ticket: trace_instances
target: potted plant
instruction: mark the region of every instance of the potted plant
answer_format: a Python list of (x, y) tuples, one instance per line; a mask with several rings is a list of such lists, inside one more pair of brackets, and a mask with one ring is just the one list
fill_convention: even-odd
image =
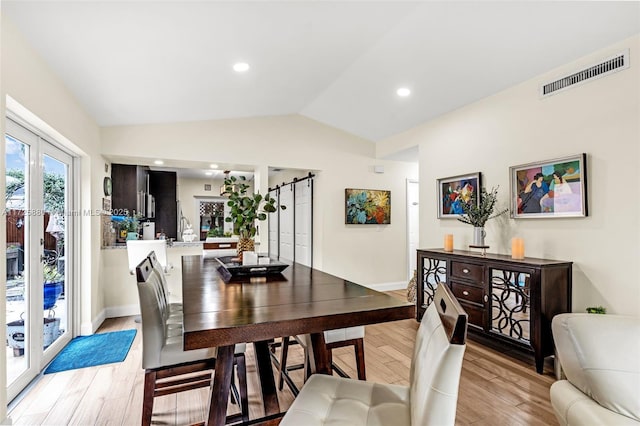
[(52, 308), (61, 294), (63, 289), (64, 277), (54, 265), (48, 264), (43, 265), (44, 293), (44, 309), (47, 310)]
[(504, 209), (496, 213), (493, 213), (497, 203), (497, 195), (498, 187), (493, 187), (489, 193), (485, 188), (481, 188), (481, 195), (480, 202), (477, 202), (477, 191), (473, 192), (469, 203), (462, 203), (461, 206), (464, 213), (458, 218), (459, 221), (474, 226), (474, 234), (473, 245), (478, 246), (485, 246), (484, 239), (486, 235), (484, 227), (488, 220), (506, 213), (509, 209)]
[(587, 313), (598, 314), (606, 314), (606, 308), (602, 306), (595, 306), (591, 307), (587, 307), (586, 310)]
[(126, 216), (123, 220), (121, 224), (121, 229), (126, 230), (126, 240), (134, 240), (138, 239), (138, 232), (140, 225), (140, 221), (141, 216), (135, 213), (131, 216)]
[[(243, 175), (238, 178), (234, 176), (227, 176), (224, 180), (225, 194), (230, 198), (227, 204), (230, 208), (229, 214), (224, 221), (233, 223), (234, 234), (239, 235), (239, 240), (237, 246), (238, 256), (241, 257), (243, 251), (254, 251), (255, 246), (253, 238), (256, 236), (256, 220), (263, 221), (267, 219), (267, 213), (274, 213), (277, 209), (276, 204), (276, 200), (267, 194), (263, 197), (260, 193), (247, 194), (247, 190), (250, 186), (245, 183), (246, 178)], [(284, 210), (286, 207), (282, 205), (279, 207)]]

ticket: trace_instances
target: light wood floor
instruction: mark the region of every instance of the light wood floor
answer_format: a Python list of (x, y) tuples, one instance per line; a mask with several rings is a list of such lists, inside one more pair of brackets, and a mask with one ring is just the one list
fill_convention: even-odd
[[(45, 375), (39, 381), (9, 413), (14, 423), (20, 425), (140, 425), (142, 401), (143, 373), (141, 366), (141, 341), (140, 324), (134, 322), (133, 316), (106, 320), (98, 332), (137, 328), (139, 332), (125, 361), (121, 363)], [(536, 374), (532, 360), (509, 358), (494, 350), (470, 341), (467, 347), (461, 376), (456, 425), (558, 425), (549, 402), (549, 388), (554, 380), (552, 362), (547, 362), (544, 375)], [(372, 381), (407, 385), (412, 353), (418, 323), (414, 319), (367, 326), (365, 344), (367, 379)], [(155, 399), (153, 423), (159, 425), (181, 425), (201, 422), (204, 418), (207, 396), (206, 388), (157, 398)], [(247, 366), (251, 418), (261, 417), (263, 413), (252, 346), (248, 344)], [(351, 348), (334, 350), (334, 358), (351, 376), (355, 377), (355, 362)], [(281, 409), (286, 410), (294, 398), (286, 387), (279, 395)], [(292, 363), (301, 362), (301, 351), (292, 345), (290, 359)], [(293, 372), (294, 378), (302, 385), (301, 372)], [(403, 298), (405, 292), (399, 291), (393, 294)], [(230, 412), (237, 412), (236, 407), (230, 404)]]

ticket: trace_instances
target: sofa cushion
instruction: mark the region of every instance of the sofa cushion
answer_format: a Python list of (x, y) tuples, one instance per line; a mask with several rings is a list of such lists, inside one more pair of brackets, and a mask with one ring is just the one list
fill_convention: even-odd
[(555, 342), (560, 363), (568, 381), (576, 388), (605, 408), (640, 422), (640, 347), (640, 318), (616, 315), (578, 314), (555, 315), (552, 325)]
[(580, 425), (584, 424), (608, 426), (637, 426), (638, 422), (632, 419), (609, 410), (596, 403), (590, 398), (575, 387), (568, 380), (562, 380), (554, 383), (550, 388), (551, 403), (561, 425)]

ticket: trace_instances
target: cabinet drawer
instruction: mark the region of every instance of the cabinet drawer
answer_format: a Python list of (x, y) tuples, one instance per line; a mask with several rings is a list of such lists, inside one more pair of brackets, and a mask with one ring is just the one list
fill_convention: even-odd
[(473, 280), (479, 283), (483, 281), (483, 267), (480, 265), (453, 261), (451, 268), (451, 275), (452, 277), (468, 279)]
[(484, 329), (485, 319), (485, 313), (486, 311), (484, 307), (480, 307), (461, 301), (459, 302), (468, 315), (468, 323), (479, 327)]
[(202, 247), (206, 250), (219, 249), (236, 249), (237, 247), (237, 242), (218, 242), (214, 243), (204, 243)]
[(484, 305), (483, 296), (483, 288), (479, 287), (472, 286), (464, 284), (455, 281), (451, 281), (451, 287), (452, 291), (458, 300), (464, 300), (482, 305)]

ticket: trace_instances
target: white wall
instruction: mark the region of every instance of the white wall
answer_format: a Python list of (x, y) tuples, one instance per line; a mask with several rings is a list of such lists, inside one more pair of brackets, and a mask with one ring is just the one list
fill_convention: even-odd
[[(419, 144), (420, 156), (420, 247), (442, 247), (444, 233), (454, 233), (455, 248), (463, 249), (470, 243), (472, 228), (455, 220), (437, 220), (436, 215), (436, 178), (478, 171), (483, 172), (483, 185), (489, 188), (498, 184), (501, 204), (507, 207), (509, 187), (509, 166), (586, 152), (588, 156), (588, 185), (589, 217), (583, 218), (509, 220), (507, 216), (487, 222), (487, 240), (492, 252), (509, 254), (511, 237), (516, 235), (525, 238), (526, 256), (573, 261), (573, 311), (583, 311), (588, 306), (603, 305), (612, 313), (640, 315), (640, 285), (634, 269), (640, 258), (640, 238), (638, 190), (640, 163), (640, 36), (636, 36), (480, 101), (445, 115), (383, 142), (380, 151), (387, 151), (393, 146), (404, 147)], [(539, 85), (592, 65), (627, 48), (631, 48), (629, 69), (590, 82), (544, 99), (538, 98)]]
[[(370, 142), (298, 115), (287, 116), (150, 125), (111, 127), (102, 129), (103, 155), (126, 155), (145, 158), (148, 152), (154, 152), (154, 156), (189, 161), (246, 164), (265, 168), (269, 166), (319, 171), (314, 183), (314, 265), (323, 270), (363, 284), (370, 285), (405, 281), (406, 249), (405, 179), (417, 177), (417, 165), (397, 162), (387, 162), (374, 159), (374, 145)], [(358, 187), (374, 189), (388, 189), (392, 191), (392, 223), (388, 225), (348, 226), (344, 224), (344, 190), (349, 187)], [(373, 173), (373, 164), (384, 164), (386, 172), (382, 174)], [(190, 141), (187, 149), (184, 144), (174, 141)]]
[[(21, 115), (64, 147), (76, 153), (81, 162), (79, 175), (81, 196), (79, 209), (95, 210), (100, 206), (102, 186), (103, 160), (99, 153), (99, 130), (95, 123), (47, 66), (35, 53), (6, 17), (2, 15), (1, 32), (1, 52), (0, 93), (1, 102), (0, 119), (0, 131), (4, 135), (4, 119), (8, 108)], [(100, 231), (99, 216), (80, 216), (81, 247), (80, 254), (85, 261), (79, 262), (78, 269), (80, 285), (80, 320), (82, 324), (90, 324), (92, 319), (102, 308), (102, 293), (98, 288), (98, 278), (100, 244), (99, 237)], [(0, 357), (0, 423), (6, 415), (5, 357)], [(0, 151), (0, 169), (5, 170), (5, 156), (3, 147)], [(0, 242), (6, 239), (4, 221), (0, 229)], [(5, 285), (0, 287), (0, 300), (5, 300)], [(4, 199), (5, 184), (0, 184), (0, 196)], [(0, 257), (4, 257), (4, 246), (0, 244)], [(1, 303), (0, 313), (4, 318), (4, 303)], [(3, 327), (0, 337), (4, 336), (5, 331)]]

